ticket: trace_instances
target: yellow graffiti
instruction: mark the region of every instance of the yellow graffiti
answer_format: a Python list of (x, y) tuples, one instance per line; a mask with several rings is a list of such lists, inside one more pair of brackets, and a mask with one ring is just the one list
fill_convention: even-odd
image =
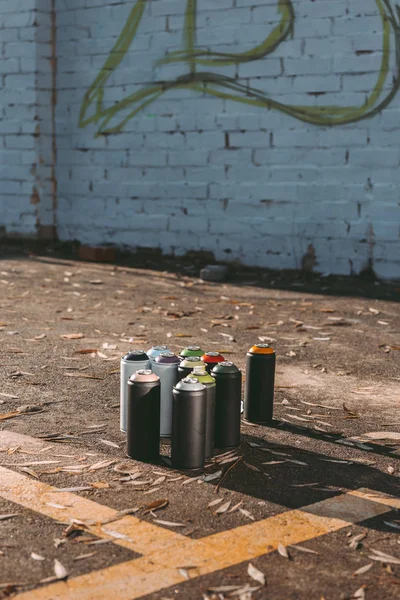
[[(233, 65), (259, 60), (274, 52), (276, 48), (295, 32), (295, 13), (291, 0), (277, 0), (277, 7), (280, 14), (280, 21), (263, 42), (245, 53), (220, 53), (196, 46), (196, 32), (197, 0), (187, 0), (183, 36), (183, 50), (166, 53), (156, 64), (187, 63), (188, 73), (170, 81), (161, 81), (150, 84), (109, 107), (104, 107), (104, 89), (108, 80), (124, 58), (135, 38), (148, 0), (137, 0), (118, 39), (98, 75), (84, 96), (79, 117), (79, 126), (84, 127), (92, 123), (98, 124), (97, 135), (122, 132), (127, 122), (170, 89), (188, 89), (253, 106), (278, 110), (302, 121), (321, 126), (343, 125), (371, 117), (388, 106), (396, 95), (400, 86), (400, 9), (398, 5), (393, 9), (388, 0), (375, 0), (382, 24), (382, 61), (375, 86), (361, 106), (314, 106), (288, 105), (272, 99), (262, 90), (242, 84), (236, 79), (199, 68)], [(396, 70), (390, 90), (384, 95), (385, 85), (388, 79), (392, 52), (395, 58)], [(122, 116), (116, 126), (108, 126), (111, 120), (131, 107), (129, 114)], [(392, 33), (394, 40), (394, 54), (391, 43)], [(93, 113), (88, 117), (89, 109)]]

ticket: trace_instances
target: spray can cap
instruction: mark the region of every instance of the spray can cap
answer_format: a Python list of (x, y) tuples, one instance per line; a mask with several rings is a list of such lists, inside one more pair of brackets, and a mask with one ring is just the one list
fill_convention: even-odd
[(137, 371), (130, 377), (129, 382), (140, 383), (146, 383), (155, 382), (159, 381), (160, 378), (150, 370), (148, 369), (141, 369)]
[(274, 350), (271, 348), (269, 344), (257, 344), (255, 345), (254, 345), (250, 348), (249, 353), (254, 354), (274, 354)]
[(206, 375), (207, 373), (206, 369), (205, 371), (205, 367), (204, 365), (202, 366), (195, 366), (193, 370), (193, 375)]
[(174, 388), (180, 391), (187, 391), (196, 392), (205, 390), (206, 388), (203, 384), (199, 382), (199, 380), (194, 377), (190, 376), (183, 379), (179, 382), (177, 384)]
[(155, 362), (158, 364), (179, 364), (180, 362), (179, 358), (173, 353), (171, 352), (163, 352), (158, 356), (156, 357)]
[(123, 357), (123, 360), (132, 362), (137, 361), (143, 361), (148, 360), (148, 357), (146, 353), (142, 350), (136, 349), (134, 349), (129, 352)]
[(153, 346), (152, 349), (153, 350), (159, 351), (163, 351), (168, 349), (167, 346), (163, 345), (155, 345), (157, 346)]
[(227, 374), (240, 373), (240, 371), (236, 365), (233, 362), (229, 361), (223, 361), (225, 362), (220, 362), (215, 365), (211, 372), (212, 376), (215, 376), (219, 374)]

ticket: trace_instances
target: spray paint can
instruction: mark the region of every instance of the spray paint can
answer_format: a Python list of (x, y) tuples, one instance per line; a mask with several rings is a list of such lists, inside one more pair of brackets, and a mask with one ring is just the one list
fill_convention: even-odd
[(126, 415), (127, 407), (128, 381), (131, 375), (133, 375), (138, 369), (147, 369), (149, 365), (149, 356), (142, 350), (132, 350), (121, 359), (120, 366), (120, 427), (121, 431), (126, 433), (127, 429)]
[(206, 353), (202, 355), (201, 360), (205, 363), (207, 372), (210, 373), (214, 366), (219, 363), (225, 361), (225, 359), (220, 353), (216, 352), (206, 352)]
[(188, 357), (182, 359), (178, 368), (178, 381), (190, 375), (195, 367), (201, 367), (204, 365), (198, 356), (194, 356), (192, 357)]
[(131, 458), (139, 460), (154, 460), (159, 456), (160, 438), (160, 378), (149, 370), (141, 369), (132, 375), (128, 382), (127, 417), (127, 453)]
[(161, 404), (160, 427), (160, 433), (161, 437), (170, 437), (172, 432), (172, 391), (178, 380), (178, 366), (180, 362), (178, 357), (171, 352), (162, 352), (155, 360), (152, 364), (152, 371), (160, 378), (161, 388)]
[(241, 389), (242, 375), (240, 370), (231, 362), (221, 362), (214, 367), (211, 374), (216, 380), (215, 432), (215, 446), (220, 448), (227, 447), (237, 447), (240, 443), (241, 400)]
[(257, 423), (267, 423), (272, 421), (273, 417), (274, 387), (276, 355), (273, 349), (267, 344), (259, 344), (251, 347), (247, 354), (246, 369), (246, 379), (244, 403), (244, 417), (247, 421)]
[(161, 353), (166, 352), (171, 352), (171, 350), (169, 350), (167, 346), (163, 345), (156, 345), (158, 346), (154, 346), (147, 351), (147, 354), (152, 364), (154, 361)]
[(193, 371), (192, 376), (195, 378), (206, 387), (207, 406), (206, 421), (205, 457), (207, 459), (212, 457), (214, 453), (215, 414), (215, 406), (216, 388), (215, 379), (206, 371), (204, 363), (203, 366), (196, 366)]
[(180, 356), (184, 358), (191, 357), (198, 357), (200, 358), (204, 353), (204, 351), (198, 346), (189, 346), (185, 348), (180, 352)]
[(173, 418), (171, 452), (171, 458), (172, 466), (176, 468), (193, 469), (203, 468), (205, 463), (206, 416), (207, 412), (207, 396), (205, 386), (199, 382), (196, 378), (188, 377), (180, 381), (173, 389)]

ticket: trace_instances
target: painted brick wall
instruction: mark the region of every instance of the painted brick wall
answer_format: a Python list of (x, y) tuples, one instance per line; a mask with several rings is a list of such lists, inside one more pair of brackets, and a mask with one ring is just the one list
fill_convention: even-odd
[[(63, 240), (78, 239), (84, 243), (158, 247), (178, 255), (192, 249), (212, 250), (218, 260), (240, 260), (245, 264), (278, 268), (312, 268), (320, 272), (357, 273), (369, 265), (384, 278), (400, 278), (400, 208), (399, 179), (400, 95), (396, 92), (399, 81), (395, 42), (399, 43), (399, 19), (392, 0), (128, 0), (55, 0), (57, 31), (56, 181), (58, 186), (56, 215), (58, 234)], [(21, 72), (17, 56), (15, 79), (8, 84), (17, 87)], [(17, 191), (21, 203), (26, 200), (25, 181)], [(2, 8), (10, 3), (0, 0)]]
[(55, 158), (52, 153), (53, 132), (51, 114), (52, 76), (52, 58), (55, 54), (53, 31), (51, 21), (54, 16), (54, 0), (0, 0), (0, 47), (1, 51), (0, 72), (1, 83), (0, 94), (0, 235), (23, 235), (29, 236), (44, 233), (53, 235), (55, 213), (53, 209), (55, 169)]

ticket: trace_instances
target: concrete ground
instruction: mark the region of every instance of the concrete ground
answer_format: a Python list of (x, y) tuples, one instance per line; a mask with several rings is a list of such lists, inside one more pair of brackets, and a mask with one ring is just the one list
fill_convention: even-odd
[[(167, 261), (164, 271), (83, 262), (34, 254), (15, 255), (3, 252), (0, 277), (0, 598), (14, 596), (31, 600), (104, 599), (207, 599), (342, 600), (347, 599), (388, 600), (400, 597), (400, 413), (400, 339), (399, 288), (330, 278), (308, 280), (237, 277), (233, 283), (206, 283), (182, 273)], [(171, 470), (166, 458), (158, 464), (138, 463), (126, 458), (124, 436), (119, 429), (119, 358), (130, 348), (164, 343), (177, 352), (187, 344), (221, 352), (244, 371), (246, 350), (259, 340), (272, 343), (277, 352), (275, 423), (271, 428), (242, 423), (242, 447), (230, 453), (222, 448), (200, 473)], [(169, 445), (162, 445), (163, 456), (168, 457)]]

